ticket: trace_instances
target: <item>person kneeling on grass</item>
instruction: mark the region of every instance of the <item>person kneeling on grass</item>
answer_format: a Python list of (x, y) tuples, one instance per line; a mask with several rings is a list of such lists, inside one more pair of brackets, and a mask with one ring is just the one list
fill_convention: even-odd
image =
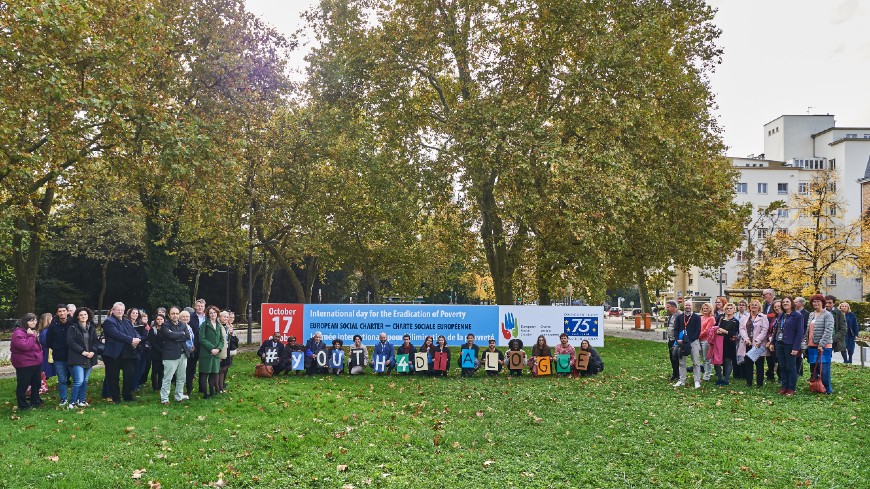
[(333, 368), (332, 363), (334, 357), (332, 356), (334, 355), (338, 356), (338, 352), (341, 352), (343, 347), (343, 341), (339, 339), (333, 339), (331, 347), (327, 349), (327, 356), (329, 368), (329, 373), (336, 375), (343, 373), (344, 367), (344, 362), (342, 357), (341, 367), (337, 368)]
[(526, 355), (523, 349), (523, 341), (517, 338), (513, 338), (508, 342), (508, 346), (509, 352), (520, 352), (517, 354), (521, 355), (521, 361), (516, 363), (521, 367), (518, 369), (509, 369), (509, 376), (522, 376), (522, 366), (526, 364)]
[[(479, 348), (474, 343), (475, 336), (470, 333), (466, 336), (467, 344), (462, 345), (458, 359), (458, 365), (461, 369), (461, 375), (464, 377), (469, 377), (474, 375), (480, 367), (479, 354)], [(473, 361), (474, 367), (467, 368), (463, 366), (463, 362), (468, 354), (470, 350), (472, 355), (471, 360)]]
[(414, 357), (416, 352), (416, 348), (410, 343), (410, 334), (403, 334), (403, 342), (397, 349), (397, 355), (408, 355), (408, 360), (409, 366), (407, 371), (402, 373), (405, 375), (413, 375), (415, 371), (414, 361)]
[(592, 347), (588, 340), (583, 340), (581, 343), (580, 350), (583, 351), (588, 352), (590, 355), (586, 371), (580, 370), (580, 376), (591, 376), (604, 371), (604, 365), (602, 360), (596, 349)]
[(488, 353), (493, 353), (497, 354), (497, 370), (486, 370), (486, 374), (490, 376), (498, 376), (501, 371), (504, 364), (504, 353), (496, 348), (496, 339), (488, 339), (488, 348), (481, 352), (481, 356), (480, 358), (481, 362), (488, 365), (486, 357)]

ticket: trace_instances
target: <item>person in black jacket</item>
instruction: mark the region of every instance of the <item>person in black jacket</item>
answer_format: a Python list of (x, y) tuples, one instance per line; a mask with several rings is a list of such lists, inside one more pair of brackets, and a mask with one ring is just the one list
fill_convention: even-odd
[[(207, 319), (205, 314), (206, 304), (205, 300), (200, 298), (195, 301), (194, 308), (194, 312), (191, 316), (188, 324), (193, 332), (193, 347), (186, 368), (186, 392), (190, 394), (196, 374), (200, 351), (199, 348), (199, 326)], [(199, 389), (199, 392), (205, 394), (204, 389)]]
[(169, 393), (173, 376), (177, 375), (176, 384), (175, 400), (179, 402), (190, 398), (184, 392), (186, 377), (186, 365), (188, 358), (185, 344), (191, 339), (187, 326), (179, 321), (179, 308), (174, 306), (169, 309), (169, 319), (159, 329), (162, 349), (163, 379), (160, 392), (161, 403), (165, 405), (169, 404)]
[[(133, 379), (137, 357), (136, 348), (141, 341), (133, 326), (124, 316), (125, 305), (117, 301), (113, 306), (111, 315), (106, 319), (103, 325), (103, 330), (106, 337), (106, 345), (103, 354), (103, 360), (105, 364), (105, 383), (107, 387), (107, 393), (113, 402), (120, 402), (121, 398), (125, 401), (133, 401), (133, 389), (138, 379)], [(119, 390), (119, 377), (123, 370), (123, 388)]]
[(66, 304), (57, 304), (56, 309), (56, 314), (49, 326), (46, 335), (46, 344), (51, 350), (55, 370), (58, 380), (58, 392), (60, 400), (60, 406), (65, 406), (68, 401), (68, 391), (69, 369), (67, 362), (68, 355), (67, 332), (69, 328), (75, 321), (69, 314)]
[(326, 352), (327, 346), (322, 340), (322, 333), (318, 331), (306, 342), (306, 367), (308, 375), (317, 374), (322, 374), (327, 373), (328, 370), (326, 366), (321, 366), (318, 362), (317, 356), (320, 351)]
[(257, 355), (260, 357), (263, 364), (273, 367), (273, 374), (276, 375), (284, 370), (284, 366), (281, 360), (284, 353), (284, 346), (280, 340), (280, 333), (275, 332), (272, 337), (272, 338), (263, 342), (257, 352)]
[[(479, 347), (474, 342), (475, 338), (474, 334), (470, 333), (466, 335), (467, 344), (462, 345), (458, 359), (458, 365), (461, 369), (461, 375), (464, 377), (469, 377), (474, 375), (477, 371), (480, 365), (479, 356)], [(469, 360), (475, 367), (465, 368), (463, 367), (463, 360)]]
[(149, 346), (148, 353), (151, 363), (151, 375), (150, 375), (152, 390), (159, 391), (162, 385), (163, 375), (163, 341), (159, 334), (159, 331), (165, 322), (165, 316), (162, 314), (158, 314), (152, 323), (150, 329), (147, 334), (147, 339)]
[(403, 343), (396, 348), (396, 355), (408, 355), (408, 370), (402, 373), (406, 375), (413, 375), (415, 371), (414, 358), (417, 349), (411, 344), (410, 339), (411, 339), (409, 334), (403, 334)]
[(701, 384), (700, 357), (701, 346), (699, 341), (701, 326), (700, 316), (693, 312), (693, 307), (691, 301), (685, 301), (684, 306), (684, 312), (678, 315), (675, 320), (675, 338), (677, 338), (677, 342), (682, 348), (682, 354), (679, 360), (679, 373), (680, 377), (673, 387), (685, 386), (687, 369), (686, 364), (686, 356), (691, 355), (693, 362), (693, 372), (694, 384), (696, 389), (700, 388)]
[[(440, 334), (437, 339), (437, 344), (431, 349), (433, 360), (436, 354), (441, 353), (446, 354), (446, 366), (445, 370), (435, 370), (433, 375), (438, 376), (447, 376), (449, 369), (451, 353), (451, 349), (447, 346), (446, 337)], [(434, 367), (434, 361), (433, 364)]]
[(73, 385), (67, 408), (71, 409), (88, 407), (86, 396), (89, 377), (93, 366), (97, 364), (96, 349), (96, 344), (98, 340), (93, 322), (93, 312), (87, 308), (79, 308), (74, 314), (75, 322), (67, 330), (67, 343), (68, 347), (67, 360), (73, 379)]
[(498, 376), (502, 369), (505, 360), (504, 353), (496, 348), (496, 340), (492, 338), (488, 340), (488, 349), (482, 351), (481, 353), (480, 360), (481, 364), (487, 365), (487, 353), (493, 353), (497, 354), (497, 370), (486, 370), (486, 374), (490, 376)]

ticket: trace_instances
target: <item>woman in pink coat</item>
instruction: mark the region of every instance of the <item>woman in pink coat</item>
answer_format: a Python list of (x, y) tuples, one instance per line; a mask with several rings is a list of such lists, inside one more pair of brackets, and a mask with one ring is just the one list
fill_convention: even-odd
[(703, 381), (709, 381), (713, 369), (712, 368), (710, 353), (710, 349), (712, 345), (711, 339), (715, 339), (716, 323), (716, 319), (713, 315), (713, 306), (709, 303), (705, 303), (701, 305), (701, 330), (699, 338), (701, 343), (704, 366), (704, 370)]
[(769, 322), (767, 316), (761, 313), (761, 306), (758, 300), (751, 300), (750, 305), (749, 315), (741, 324), (740, 331), (741, 343), (738, 349), (738, 355), (748, 353), (749, 350), (760, 346), (765, 348), (765, 350), (754, 363), (748, 357), (744, 358), (744, 376), (747, 381), (747, 386), (751, 387), (752, 383), (752, 376), (753, 364), (755, 368), (757, 384), (760, 388), (763, 384), (764, 376), (764, 358), (767, 354), (766, 346), (768, 341), (767, 336), (767, 332), (769, 328)]
[[(39, 394), (41, 383), (41, 369), (43, 357), (43, 351), (38, 338), (37, 323), (37, 318), (35, 314), (29, 313), (23, 316), (11, 335), (10, 350), (10, 360), (16, 371), (17, 384), (16, 389), (16, 397), (19, 410), (41, 407), (42, 403)], [(27, 402), (26, 391), (29, 386), (31, 390), (30, 403)]]
[[(723, 364), (723, 337), (717, 334), (719, 328), (718, 323), (718, 319), (713, 313), (712, 307), (708, 304), (704, 304), (701, 309), (702, 315), (702, 328), (706, 333), (708, 344), (708, 350), (705, 364), (708, 369), (709, 365), (720, 366)], [(710, 372), (705, 369), (705, 380), (708, 380)]]

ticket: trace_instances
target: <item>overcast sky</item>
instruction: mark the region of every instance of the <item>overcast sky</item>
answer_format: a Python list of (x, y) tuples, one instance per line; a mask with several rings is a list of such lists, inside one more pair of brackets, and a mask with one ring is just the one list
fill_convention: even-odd
[[(717, 115), (723, 128), (729, 156), (745, 156), (763, 151), (763, 125), (783, 114), (834, 114), (838, 126), (870, 126), (870, 26), (870, 1), (856, 0), (708, 0), (718, 11), (715, 23), (723, 30), (718, 44), (724, 48), (723, 61), (711, 79), (718, 106)], [(248, 8), (289, 37), (304, 25), (299, 17), (300, 13), (316, 4), (316, 0), (247, 0)], [(303, 56), (308, 47), (303, 44), (292, 59), (299, 71), (304, 67)]]

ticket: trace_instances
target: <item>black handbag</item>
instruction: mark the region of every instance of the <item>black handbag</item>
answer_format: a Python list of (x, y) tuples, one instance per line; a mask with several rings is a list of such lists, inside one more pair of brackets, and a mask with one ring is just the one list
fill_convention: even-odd
[(95, 353), (98, 358), (102, 358), (104, 352), (106, 347), (105, 338), (102, 333), (98, 337), (96, 343), (93, 345)]

